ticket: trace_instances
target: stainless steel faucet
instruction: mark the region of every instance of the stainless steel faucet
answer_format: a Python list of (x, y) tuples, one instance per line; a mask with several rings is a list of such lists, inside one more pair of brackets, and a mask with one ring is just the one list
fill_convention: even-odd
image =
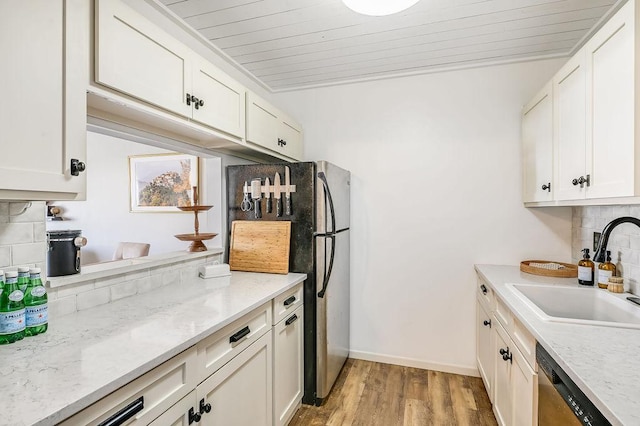
[(609, 237), (614, 228), (623, 223), (632, 223), (639, 227), (640, 227), (640, 219), (632, 217), (623, 217), (617, 218), (608, 223), (604, 228), (597, 248), (594, 254), (594, 261), (599, 263), (605, 262), (605, 256)]

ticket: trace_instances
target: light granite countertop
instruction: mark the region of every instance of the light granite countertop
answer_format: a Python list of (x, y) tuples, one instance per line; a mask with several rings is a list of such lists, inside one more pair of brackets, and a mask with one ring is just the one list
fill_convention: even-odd
[[(594, 404), (613, 425), (640, 425), (640, 403), (638, 399), (640, 392), (640, 329), (620, 328), (544, 321), (522, 300), (506, 286), (507, 283), (554, 284), (569, 285), (578, 287), (577, 278), (564, 279), (543, 277), (522, 273), (517, 266), (476, 265), (476, 270), (495, 291), (496, 295), (502, 300)], [(594, 291), (606, 291), (595, 288)]]
[(4, 346), (0, 346), (0, 381), (1, 385), (0, 408), (0, 425), (51, 425), (67, 418), (186, 349), (264, 303), (304, 280), (305, 274), (280, 275), (239, 272), (233, 272), (231, 276), (204, 280), (196, 277), (178, 286), (164, 286), (155, 291), (127, 298), (89, 310), (51, 319), (47, 333)]

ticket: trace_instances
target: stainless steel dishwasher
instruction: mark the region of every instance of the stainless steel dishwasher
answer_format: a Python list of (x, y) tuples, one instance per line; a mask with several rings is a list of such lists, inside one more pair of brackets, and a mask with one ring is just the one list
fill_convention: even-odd
[(538, 425), (543, 426), (563, 426), (580, 425), (595, 426), (611, 424), (560, 367), (557, 363), (538, 342), (536, 348), (536, 358), (538, 365)]

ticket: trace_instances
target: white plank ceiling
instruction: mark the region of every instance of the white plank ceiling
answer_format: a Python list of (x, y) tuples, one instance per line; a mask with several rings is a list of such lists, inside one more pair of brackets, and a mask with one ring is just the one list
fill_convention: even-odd
[(369, 79), (548, 57), (569, 56), (599, 20), (610, 11), (616, 0), (422, 0), (404, 12), (385, 17), (362, 16), (345, 7), (341, 0), (161, 0), (167, 7), (273, 91), (283, 91)]

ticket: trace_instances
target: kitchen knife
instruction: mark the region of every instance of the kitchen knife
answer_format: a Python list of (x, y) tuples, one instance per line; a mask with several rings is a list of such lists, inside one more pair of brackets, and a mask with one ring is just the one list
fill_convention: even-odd
[(290, 184), (290, 170), (288, 166), (285, 166), (285, 214), (291, 217), (292, 213), (291, 199)]
[(259, 219), (262, 217), (261, 210), (261, 200), (262, 196), (261, 191), (261, 178), (256, 178), (251, 181), (251, 197), (254, 201), (254, 205), (255, 219)]
[(280, 176), (278, 172), (277, 171), (275, 175), (274, 186), (274, 195), (276, 207), (276, 217), (281, 217), (282, 215), (281, 191)]
[(265, 196), (266, 198), (266, 213), (271, 213), (272, 211), (272, 203), (271, 196), (270, 181), (269, 177), (266, 177), (265, 182), (266, 192)]

